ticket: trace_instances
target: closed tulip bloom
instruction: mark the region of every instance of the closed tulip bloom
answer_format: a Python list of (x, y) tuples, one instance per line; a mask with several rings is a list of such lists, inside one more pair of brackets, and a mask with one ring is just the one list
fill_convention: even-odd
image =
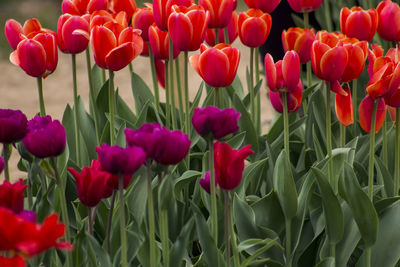
[[(288, 111), (289, 113), (296, 112), (299, 108), (301, 106), (302, 100), (302, 94), (303, 90), (301, 82), (299, 82), (299, 83), (295, 90), (291, 92), (287, 92), (287, 99)], [(283, 102), (282, 93), (280, 92), (276, 92), (269, 89), (269, 97), (272, 105), (275, 110), (280, 113), (283, 113)]]
[(204, 41), (205, 35), (205, 31), (207, 28), (209, 17), (209, 12), (205, 12), (201, 6), (195, 5), (194, 4), (189, 7), (173, 5), (172, 12), (168, 20), (168, 30), (170, 35), (173, 42), (174, 47), (176, 47), (181, 51), (194, 51), (200, 48), (200, 44)]
[[(155, 25), (151, 25), (149, 29), (149, 42), (155, 59), (159, 59), (168, 60), (169, 58), (169, 33), (161, 30)], [(177, 47), (173, 46), (173, 57), (174, 59), (178, 56), (180, 52)]]
[(27, 186), (23, 184), (22, 179), (19, 180), (19, 181), (12, 184), (9, 182), (5, 180), (1, 186), (0, 184), (0, 207), (3, 207), (8, 209), (12, 211), (13, 213), (18, 214), (23, 210), (24, 206), (24, 191)]
[(111, 0), (110, 7), (115, 13), (122, 11), (126, 13), (128, 21), (130, 21), (133, 15), (136, 11), (137, 10), (137, 6), (135, 0)]
[(90, 167), (83, 167), (81, 173), (78, 173), (74, 168), (68, 168), (68, 171), (74, 176), (76, 183), (78, 196), (81, 202), (85, 205), (89, 207), (93, 207), (97, 206), (101, 199), (111, 197), (113, 189), (109, 185), (112, 175), (102, 169), (99, 161), (93, 160)]
[(147, 3), (148, 7), (139, 8), (134, 14), (132, 18), (132, 24), (131, 24), (134, 29), (138, 29), (142, 31), (141, 38), (142, 36), (143, 41), (148, 42), (149, 40), (148, 30), (150, 26), (154, 23), (154, 19), (153, 14), (152, 5)]
[(300, 61), (303, 64), (311, 60), (311, 49), (313, 42), (315, 39), (315, 34), (314, 29), (304, 29), (295, 27), (297, 28), (290, 28), (286, 31), (285, 29), (282, 33), (282, 42), (283, 48), (285, 52), (292, 50), (296, 51), (299, 55)]
[(124, 132), (126, 138), (126, 142), (128, 146), (138, 146), (142, 148), (146, 154), (147, 159), (155, 160), (157, 156), (161, 153), (162, 148), (161, 144), (164, 138), (164, 131), (162, 131), (162, 126), (158, 123), (147, 123), (142, 125), (139, 129), (135, 130), (127, 128)]
[(26, 135), (28, 122), (26, 117), (24, 113), (19, 110), (4, 109), (0, 109), (0, 143), (14, 143), (22, 139)]
[(112, 174), (132, 174), (143, 165), (146, 155), (142, 148), (138, 147), (131, 147), (123, 148), (119, 146), (111, 146), (104, 144), (100, 147), (96, 147), (96, 152), (98, 153), (98, 157), (102, 167), (104, 170)]
[(203, 137), (208, 138), (219, 139), (230, 134), (234, 134), (239, 130), (238, 121), (241, 114), (237, 112), (232, 108), (220, 109), (213, 106), (209, 106), (204, 108), (195, 108), (192, 119), (192, 123), (196, 131)]
[[(199, 178), (199, 183), (202, 188), (209, 194), (210, 194), (210, 189), (211, 191), (210, 184), (210, 173), (208, 170), (205, 174), (204, 178), (200, 179)], [(215, 181), (215, 187), (217, 187), (217, 181)]]
[(0, 175), (4, 169), (5, 165), (4, 159), (0, 156)]
[(321, 6), (323, 0), (288, 0), (288, 2), (291, 8), (296, 12), (301, 13), (305, 12), (309, 12), (313, 11), (317, 9)]
[(264, 44), (267, 39), (271, 29), (272, 20), (270, 15), (268, 13), (264, 13), (258, 9), (250, 9), (246, 12), (239, 13), (238, 25), (239, 27), (239, 36), (243, 44), (249, 47), (255, 48), (260, 46)]
[(225, 87), (231, 85), (236, 75), (240, 59), (240, 51), (236, 48), (231, 47), (230, 45), (224, 44), (217, 44), (215, 47), (207, 48), (203, 43), (200, 48), (200, 55), (194, 55), (189, 58), (190, 62), (193, 67), (202, 78), (207, 84), (213, 87)]
[(368, 83), (366, 89), (367, 94), (373, 98), (389, 97), (389, 98), (393, 95), (400, 85), (400, 63), (395, 64), (389, 57), (380, 57), (375, 60), (373, 68), (373, 74)]
[(353, 104), (350, 89), (343, 89), (346, 91), (347, 95), (345, 96), (340, 94), (336, 94), (335, 99), (335, 107), (336, 115), (340, 123), (345, 126), (349, 126), (349, 125), (353, 124), (354, 120)]
[(98, 10), (107, 10), (108, 6), (109, 0), (63, 0), (62, 5), (62, 12), (63, 14), (68, 13), (72, 15), (76, 15), (81, 16), (89, 13), (90, 14)]
[(12, 258), (1, 256), (0, 257), (0, 266), (7, 267), (25, 267), (26, 265), (24, 259), (20, 256), (14, 255), (16, 256), (10, 257)]
[(353, 7), (350, 9), (346, 7), (341, 9), (340, 16), (340, 26), (341, 32), (349, 37), (357, 39), (363, 41), (371, 41), (375, 35), (378, 25), (378, 12), (374, 9), (364, 10), (359, 7)]
[(272, 0), (268, 1), (262, 0), (244, 0), (244, 1), (249, 8), (254, 8), (262, 10), (263, 12), (270, 13), (274, 11), (279, 4), (281, 0)]
[(54, 157), (61, 155), (64, 151), (66, 143), (66, 132), (64, 128), (61, 123), (57, 120), (53, 121), (50, 116), (41, 117), (36, 115), (33, 119), (28, 122), (28, 134), (24, 137), (22, 141), (25, 147), (30, 153), (39, 158)]
[(234, 4), (233, 0), (199, 0), (199, 5), (201, 5), (205, 10), (210, 12), (210, 18), (208, 26), (210, 28), (224, 28), (230, 23), (234, 5)]
[(358, 113), (359, 111), (359, 119), (362, 129), (368, 133), (370, 133), (371, 129), (371, 121), (374, 101), (378, 101), (377, 106), (376, 120), (375, 129), (375, 134), (379, 131), (385, 120), (386, 112), (386, 107), (385, 102), (383, 98), (380, 98), (376, 100), (371, 97), (368, 95), (360, 102)]
[(155, 22), (158, 28), (164, 31), (168, 31), (168, 19), (172, 11), (172, 6), (175, 5), (188, 7), (192, 5), (194, 2), (193, 0), (154, 0), (153, 3), (153, 14)]
[(266, 54), (264, 62), (267, 81), (268, 86), (272, 91), (281, 92), (292, 92), (296, 90), (301, 83), (300, 78), (300, 62), (298, 54), (294, 51), (289, 51), (285, 53), (283, 60), (279, 60), (278, 62), (274, 63), (272, 56), (270, 54)]
[(57, 37), (58, 45), (61, 51), (65, 53), (75, 54), (80, 53), (86, 49), (88, 45), (90, 37), (89, 36), (89, 22), (82, 17), (78, 16), (73, 16), (69, 14), (65, 14), (59, 17), (57, 28)]
[(179, 130), (170, 130), (164, 127), (162, 130), (165, 134), (161, 143), (162, 149), (155, 159), (155, 161), (161, 164), (166, 165), (175, 165), (182, 161), (186, 157), (188, 153), (190, 148), (191, 142), (187, 134), (185, 134)]
[(246, 158), (250, 155), (254, 153), (250, 148), (250, 145), (248, 145), (239, 150), (232, 149), (227, 143), (221, 143), (217, 141), (214, 144), (214, 155), (215, 177), (218, 184), (221, 189), (226, 190), (232, 190), (240, 185), (244, 168), (244, 162)]
[(10, 56), (10, 60), (13, 64), (18, 66), (22, 68), (27, 74), (33, 77), (46, 77), (50, 74), (56, 69), (58, 61), (58, 57), (57, 42), (56, 38), (53, 34), (49, 33), (39, 33), (32, 39), (25, 39), (21, 41), (18, 45), (16, 49)]
[(102, 26), (95, 26), (91, 32), (91, 46), (94, 53), (94, 58), (96, 62), (101, 68), (117, 71), (125, 67), (143, 51), (143, 40), (140, 36), (140, 32), (130, 27), (124, 29), (120, 24), (113, 22), (109, 22)]
[(380, 3), (377, 8), (378, 16), (378, 26), (377, 31), (381, 38), (387, 41), (400, 41), (400, 8), (398, 4), (389, 0), (385, 0)]
[[(238, 15), (235, 11), (234, 13), (233, 11), (231, 20), (227, 27), (226, 26), (228, 33), (228, 44), (232, 44), (235, 41), (239, 34), (238, 19)], [(207, 27), (205, 35), (205, 39), (206, 43), (210, 46), (216, 46), (215, 30)], [(225, 34), (224, 29), (218, 29), (218, 39), (219, 43), (226, 43), (225, 40)]]

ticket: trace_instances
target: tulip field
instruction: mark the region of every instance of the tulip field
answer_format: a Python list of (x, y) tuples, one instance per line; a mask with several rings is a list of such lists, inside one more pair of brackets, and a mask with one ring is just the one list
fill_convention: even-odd
[[(15, 75), (32, 77), (32, 88), (37, 87), (37, 115), (27, 119), (22, 106), (19, 111), (0, 106), (0, 142), (2, 146), (0, 162), (0, 267), (79, 266), (221, 267), (268, 266), (344, 266), (389, 267), (400, 266), (400, 18), (400, 6), (393, 1), (267, 0), (155, 0), (151, 3), (137, 3), (133, 0), (63, 0), (60, 7), (62, 13), (54, 30), (46, 28), (35, 17), (22, 22), (9, 18), (4, 26), (4, 34), (12, 50), (9, 59), (15, 66)], [(46, 111), (47, 78), (61, 63), (59, 52), (71, 57), (73, 106), (66, 103), (62, 120), (53, 119)], [(130, 74), (133, 99), (122, 98), (115, 74), (122, 70)], [(135, 57), (148, 57), (150, 79), (144, 79), (135, 72)], [(262, 119), (261, 102), (269, 102), (277, 113), (266, 131)], [(87, 83), (77, 82), (77, 56), (86, 59)], [(238, 68), (244, 48), (250, 53), (243, 81), (239, 79)], [(190, 68), (203, 80), (198, 85), (189, 78)], [(281, 14), (291, 17), (293, 27), (281, 29), (285, 19)], [(13, 177), (9, 169), (23, 172), (22, 177)], [(87, 90), (89, 94), (88, 104), (81, 97)], [(235, 45), (240, 42), (242, 51)], [(10, 160), (11, 154), (18, 162)]]

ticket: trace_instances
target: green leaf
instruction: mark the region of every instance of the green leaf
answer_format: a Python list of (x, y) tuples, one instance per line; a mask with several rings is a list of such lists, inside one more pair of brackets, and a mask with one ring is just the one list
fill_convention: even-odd
[(160, 185), (158, 190), (158, 194), (159, 202), (161, 205), (160, 209), (168, 209), (168, 208), (170, 204), (173, 200), (173, 194), (172, 177), (170, 176), (166, 176), (162, 181)]
[(252, 249), (250, 248), (257, 247), (262, 246), (262, 247), (256, 250), (251, 256), (246, 258), (241, 264), (241, 266), (248, 266), (253, 262), (263, 253), (269, 249), (274, 246), (278, 247), (284, 250), (284, 248), (275, 240), (277, 239), (273, 240), (271, 239), (268, 238), (264, 239), (250, 239), (246, 240), (239, 244), (238, 249), (240, 251), (247, 250), (245, 251)]
[(275, 165), (273, 177), (273, 183), (283, 212), (285, 216), (286, 220), (291, 220), (295, 215), (296, 217), (298, 203), (297, 200), (297, 193), (295, 184), (290, 165), (285, 151), (281, 151), (280, 155), (279, 155)]
[(383, 189), (385, 194), (384, 193), (384, 197), (392, 197), (395, 195), (394, 192), (394, 186), (392, 176), (389, 171), (383, 163), (381, 159), (379, 157), (375, 156), (375, 166), (377, 171), (378, 179), (384, 187)]
[(173, 187), (174, 187), (174, 191), (175, 195), (178, 195), (186, 185), (198, 177), (201, 176), (202, 173), (197, 171), (188, 170), (182, 174), (182, 176), (175, 180)]
[(95, 151), (96, 144), (97, 142), (96, 137), (96, 133), (93, 120), (92, 119), (88, 113), (86, 112), (85, 107), (83, 100), (79, 97), (78, 100), (78, 106), (79, 104), (78, 112), (79, 120), (78, 118), (79, 127), (80, 131), (85, 143), (88, 155), (89, 155), (89, 161), (90, 161), (97, 158), (97, 155)]
[(318, 263), (315, 267), (335, 267), (335, 258), (331, 257), (329, 257), (322, 260), (322, 261)]
[(147, 188), (147, 182), (146, 178), (142, 175), (146, 171), (142, 170), (138, 170), (140, 171), (140, 175), (138, 175), (138, 180), (132, 188), (127, 194), (127, 206), (135, 221), (139, 226), (141, 224), (144, 217), (147, 205), (147, 195), (148, 197)]
[(154, 97), (150, 89), (149, 88), (140, 76), (133, 72), (131, 74), (131, 85), (133, 96), (135, 100), (135, 105), (137, 112), (139, 115), (139, 111), (143, 110), (143, 109), (145, 105), (148, 101), (153, 102), (154, 102)]
[(183, 261), (184, 255), (188, 253), (187, 248), (188, 244), (190, 240), (191, 234), (193, 228), (194, 220), (192, 217), (185, 225), (182, 229), (177, 239), (171, 248), (170, 253), (170, 266), (178, 267), (183, 265)]
[(251, 206), (254, 211), (256, 220), (256, 225), (271, 229), (278, 233), (280, 233), (284, 228), (285, 222), (285, 218), (275, 191), (271, 191), (271, 192), (262, 198), (252, 204)]
[(238, 190), (240, 196), (244, 196), (245, 192), (249, 185), (252, 181), (256, 181), (260, 179), (263, 179), (262, 174), (263, 169), (267, 166), (267, 162), (268, 158), (264, 158), (251, 164), (246, 167), (244, 171), (242, 176), (243, 178), (241, 182), (240, 186)]
[(88, 238), (89, 242), (88, 242), (90, 247), (94, 250), (96, 256), (100, 264), (99, 266), (104, 267), (110, 267), (112, 266), (110, 258), (108, 255), (108, 253), (100, 246), (98, 242), (92, 235), (88, 234), (85, 236)]
[(239, 149), (242, 145), (245, 139), (246, 133), (245, 131), (242, 132), (234, 136), (225, 142), (227, 143), (234, 149)]
[(326, 228), (326, 232), (330, 243), (337, 244), (342, 238), (344, 229), (343, 220), (343, 215), (341, 207), (339, 201), (335, 195), (325, 175), (319, 170), (315, 168), (311, 168), (316, 178), (317, 183), (321, 193), (323, 207), (325, 218)]

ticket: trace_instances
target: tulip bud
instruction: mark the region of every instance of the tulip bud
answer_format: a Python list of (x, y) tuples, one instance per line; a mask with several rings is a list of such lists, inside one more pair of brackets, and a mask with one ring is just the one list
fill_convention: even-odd
[(89, 36), (89, 23), (83, 18), (79, 16), (72, 16), (68, 14), (65, 14), (59, 17), (57, 28), (57, 37), (58, 45), (61, 51), (65, 53), (75, 54), (80, 53), (86, 49), (88, 45), (90, 37)]
[(14, 143), (22, 139), (26, 135), (27, 131), (27, 126), (28, 122), (26, 116), (19, 110), (4, 109), (0, 109), (0, 143)]
[(290, 28), (286, 31), (284, 30), (282, 33), (282, 42), (283, 48), (285, 52), (292, 50), (296, 51), (299, 55), (300, 61), (303, 64), (311, 60), (311, 50), (312, 44), (315, 39), (314, 29)]
[(24, 191), (27, 186), (23, 184), (22, 179), (21, 179), (13, 184), (12, 184), (6, 180), (4, 181), (2, 185), (0, 185), (0, 207), (3, 207), (8, 209), (12, 211), (13, 213), (18, 214), (23, 210), (24, 206)]
[(233, 0), (199, 0), (199, 5), (203, 7), (206, 11), (209, 11), (210, 15), (210, 20), (208, 26), (210, 28), (225, 28), (230, 22), (232, 14), (234, 5)]
[(341, 9), (340, 16), (340, 24), (341, 32), (351, 38), (356, 38), (362, 41), (364, 40), (368, 42), (372, 40), (374, 36), (378, 26), (378, 12), (374, 9), (370, 9), (366, 11), (359, 7), (353, 7), (349, 9), (345, 7)]
[(64, 151), (66, 143), (66, 133), (64, 128), (61, 123), (57, 120), (52, 121), (52, 118), (49, 116), (41, 117), (36, 115), (33, 119), (28, 122), (28, 134), (24, 137), (22, 141), (25, 147), (30, 153), (39, 158), (54, 157), (61, 155)]
[(148, 42), (149, 40), (148, 30), (150, 26), (154, 23), (153, 11), (152, 8), (148, 7), (143, 7), (145, 8), (139, 8), (134, 14), (132, 18), (132, 26), (134, 29), (138, 29), (142, 31), (141, 37), (143, 38), (143, 41)]
[(271, 29), (272, 20), (270, 15), (268, 13), (264, 13), (258, 9), (250, 9), (246, 12), (240, 12), (238, 21), (239, 31), (239, 36), (243, 44), (249, 47), (255, 48), (260, 46), (264, 44), (267, 39)]

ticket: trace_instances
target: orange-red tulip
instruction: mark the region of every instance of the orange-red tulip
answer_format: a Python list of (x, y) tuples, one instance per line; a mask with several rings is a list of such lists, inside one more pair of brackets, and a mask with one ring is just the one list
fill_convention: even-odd
[(292, 9), (296, 12), (301, 13), (306, 12), (310, 12), (315, 10), (319, 8), (322, 3), (322, 0), (288, 0), (288, 2)]
[(62, 5), (62, 12), (63, 14), (68, 13), (72, 15), (76, 15), (81, 16), (89, 13), (90, 14), (98, 10), (107, 10), (109, 0), (63, 0)]
[(371, 41), (375, 35), (378, 25), (378, 12), (374, 9), (364, 10), (359, 7), (353, 7), (350, 9), (346, 7), (341, 9), (340, 16), (340, 26), (341, 32), (351, 38), (356, 38), (359, 40)]
[(111, 0), (110, 7), (111, 10), (117, 13), (122, 11), (126, 13), (128, 21), (132, 18), (133, 14), (135, 13), (137, 8), (135, 0)]
[(96, 63), (100, 67), (114, 71), (118, 71), (126, 66), (137, 56), (142, 52), (143, 46), (143, 40), (140, 36), (140, 31), (129, 27), (124, 29), (119, 23), (109, 22), (101, 26), (95, 26), (91, 32), (91, 45)]
[(386, 113), (386, 108), (385, 101), (381, 98), (380, 98), (376, 100), (371, 97), (368, 94), (361, 102), (359, 106), (359, 116), (360, 124), (364, 131), (368, 132), (368, 134), (371, 130), (371, 121), (374, 101), (378, 101), (377, 106), (376, 122), (375, 127), (375, 133), (377, 133), (383, 124), (385, 119)]
[(57, 28), (57, 37), (58, 45), (61, 51), (65, 53), (76, 54), (84, 51), (87, 47), (90, 39), (89, 34), (89, 25), (88, 21), (83, 18), (79, 16), (73, 16), (69, 14), (65, 14), (59, 17)]
[(261, 0), (244, 0), (246, 4), (249, 8), (254, 8), (262, 10), (263, 12), (270, 13), (274, 11), (275, 9), (279, 4), (281, 0), (267, 0), (269, 1)]
[(190, 62), (193, 67), (206, 83), (214, 87), (225, 87), (231, 85), (236, 75), (240, 59), (240, 51), (236, 48), (231, 47), (230, 45), (224, 44), (217, 44), (215, 47), (207, 48), (203, 43), (200, 48), (200, 55), (194, 55), (190, 57)]
[(240, 12), (238, 21), (239, 31), (239, 36), (243, 44), (249, 47), (255, 48), (260, 46), (264, 44), (267, 39), (271, 29), (272, 20), (270, 15), (268, 13), (264, 13), (258, 9), (250, 9), (246, 12)]
[(289, 28), (286, 32), (285, 29), (282, 33), (282, 40), (283, 48), (285, 52), (292, 50), (296, 51), (298, 53), (301, 63), (305, 63), (311, 60), (311, 48), (312, 44), (315, 39), (315, 34), (314, 29), (304, 29), (296, 27), (294, 28)]
[(370, 78), (372, 77), (373, 73), (373, 66), (376, 59), (377, 58), (383, 56), (384, 51), (382, 47), (376, 44), (371, 44), (370, 47), (370, 49), (368, 49), (368, 62), (369, 60), (368, 69), (368, 73)]
[[(238, 15), (235, 11), (234, 13), (233, 11), (231, 20), (227, 27), (226, 27), (228, 31), (228, 44), (232, 44), (236, 39), (238, 36)], [(207, 44), (211, 46), (216, 46), (215, 30), (207, 27), (205, 35), (205, 40)], [(219, 43), (225, 43), (225, 35), (224, 29), (218, 29), (218, 39)]]
[(205, 10), (210, 12), (210, 19), (208, 27), (211, 28), (224, 28), (230, 23), (234, 5), (233, 0), (199, 0), (199, 5), (201, 5)]
[(140, 29), (142, 32), (141, 36), (145, 42), (149, 42), (148, 31), (149, 27), (154, 23), (154, 20), (152, 6), (151, 4), (146, 3), (147, 7), (139, 8), (134, 14), (132, 18), (132, 24), (131, 24), (134, 29)]
[[(149, 41), (152, 51), (154, 55), (155, 59), (161, 59), (168, 60), (169, 58), (169, 33), (161, 30), (155, 25), (152, 25), (149, 29)], [(174, 45), (173, 50), (173, 58), (175, 58), (179, 55), (180, 51)]]
[(154, 0), (153, 3), (153, 13), (155, 22), (159, 29), (166, 31), (168, 30), (168, 19), (172, 11), (172, 9), (171, 11), (173, 5), (184, 6), (188, 7), (192, 5), (194, 2), (193, 0)]
[(341, 82), (348, 82), (352, 80), (356, 79), (360, 76), (363, 71), (365, 66), (365, 62), (368, 55), (368, 43), (365, 41), (359, 41), (354, 38), (344, 38), (340, 40), (343, 42), (343, 47), (347, 50), (348, 58), (348, 62), (341, 78)]
[(347, 94), (346, 96), (340, 94), (336, 94), (335, 101), (335, 107), (336, 115), (339, 121), (342, 125), (347, 126), (351, 125), (354, 121), (353, 103), (352, 100), (351, 93), (350, 89), (347, 88), (343, 90), (345, 90)]
[(205, 10), (200, 6), (194, 4), (189, 7), (173, 5), (172, 12), (168, 20), (168, 30), (173, 42), (174, 47), (176, 47), (181, 51), (194, 51), (200, 48), (200, 44), (204, 41), (205, 35), (205, 31), (207, 28), (209, 17), (209, 12), (205, 12)]
[(398, 4), (388, 0), (380, 2), (377, 8), (378, 16), (378, 26), (377, 31), (381, 38), (387, 41), (400, 41), (400, 8)]
[(400, 85), (400, 63), (394, 63), (390, 57), (380, 57), (375, 60), (373, 67), (373, 74), (368, 83), (366, 89), (366, 91), (370, 97), (375, 98), (380, 98), (384, 97), (389, 98), (393, 95)]
[(128, 27), (128, 21), (126, 13), (122, 11), (117, 13), (111, 13), (107, 11), (103, 10), (99, 10), (101, 11), (96, 11), (91, 14), (90, 17), (90, 30), (91, 30), (96, 26), (100, 26), (110, 22), (119, 24), (120, 25), (124, 28)]

